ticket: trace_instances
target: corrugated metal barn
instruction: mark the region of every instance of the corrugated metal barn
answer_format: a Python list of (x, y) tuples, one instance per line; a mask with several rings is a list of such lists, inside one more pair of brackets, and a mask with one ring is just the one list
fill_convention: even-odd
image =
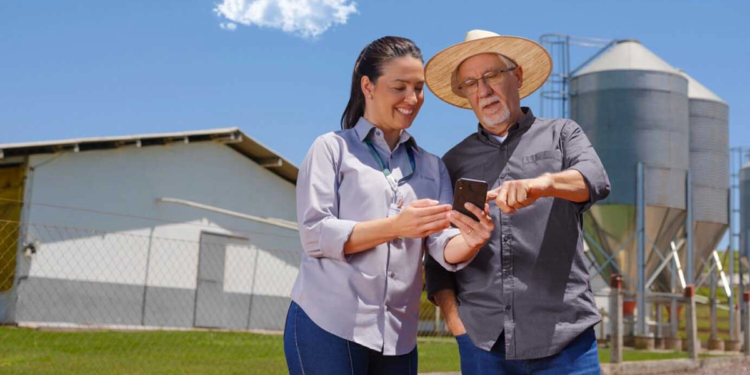
[(0, 289), (0, 321), (4, 324), (141, 328), (154, 327), (282, 330), (291, 288), (296, 277), (301, 249), (295, 221), (295, 188), (297, 167), (235, 128), (190, 132), (0, 145)]

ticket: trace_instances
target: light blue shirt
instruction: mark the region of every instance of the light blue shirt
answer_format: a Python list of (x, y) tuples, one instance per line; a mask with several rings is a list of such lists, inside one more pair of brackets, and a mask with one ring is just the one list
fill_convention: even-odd
[[(419, 148), (411, 135), (403, 130), (397, 146), (391, 151), (380, 130), (362, 117), (354, 128), (322, 135), (315, 140), (300, 168), (297, 184), (297, 215), (303, 251), (299, 273), (292, 292), (292, 298), (319, 327), (335, 335), (388, 355), (402, 355), (411, 352), (416, 344), (422, 280), (422, 264), (424, 248), (446, 269), (454, 271), (467, 265), (470, 261), (455, 265), (445, 262), (443, 251), (449, 240), (460, 232), (452, 228), (425, 238), (396, 239), (359, 253), (345, 256), (343, 248), (357, 223), (388, 217), (392, 202), (403, 200), (403, 208), (415, 200), (428, 198), (450, 205), (453, 196), (449, 176), (441, 159)], [(399, 184), (397, 194), (393, 190), (364, 140), (368, 138)], [(412, 148), (415, 160), (415, 172), (411, 169), (406, 147)], [(405, 181), (401, 178), (413, 172), (413, 176)]]

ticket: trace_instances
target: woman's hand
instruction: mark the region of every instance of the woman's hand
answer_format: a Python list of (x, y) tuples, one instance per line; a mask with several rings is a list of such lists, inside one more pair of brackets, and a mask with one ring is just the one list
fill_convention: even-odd
[(456, 211), (451, 212), (449, 218), (450, 222), (454, 224), (460, 231), (466, 245), (472, 252), (482, 247), (489, 239), (495, 227), (494, 222), (489, 214), (489, 205), (485, 203), (484, 211), (480, 210), (477, 206), (467, 202), (464, 206), (480, 220), (477, 222), (468, 216)]
[(438, 201), (427, 199), (420, 199), (412, 202), (397, 215), (393, 218), (393, 225), (398, 237), (413, 238), (423, 238), (448, 228), (450, 224), (448, 217), (451, 206), (446, 204), (440, 206)]

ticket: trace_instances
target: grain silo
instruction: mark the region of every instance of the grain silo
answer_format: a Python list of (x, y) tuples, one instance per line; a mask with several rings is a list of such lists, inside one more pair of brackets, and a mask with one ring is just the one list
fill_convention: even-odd
[[(646, 275), (652, 273), (662, 261), (654, 250), (654, 245), (664, 254), (684, 223), (686, 216), (686, 178), (690, 159), (689, 150), (688, 81), (667, 63), (636, 41), (626, 40), (615, 45), (574, 75), (570, 82), (570, 102), (571, 118), (579, 123), (591, 141), (608, 172), (613, 189), (608, 198), (594, 206), (586, 215), (585, 230), (590, 247), (596, 249), (593, 253), (600, 265), (604, 265), (608, 256), (614, 256), (614, 263), (608, 263), (603, 273), (606, 280), (613, 271), (625, 275), (625, 287), (631, 292), (644, 288)], [(645, 314), (645, 293), (639, 293), (639, 314)], [(637, 207), (639, 195), (645, 206), (644, 215), (639, 219)], [(637, 334), (646, 334), (645, 320), (639, 319)], [(648, 272), (639, 274), (637, 265), (642, 261)], [(637, 228), (642, 219), (645, 236), (639, 236)], [(639, 241), (644, 250), (642, 259), (638, 259)], [(643, 181), (642, 195), (637, 194), (639, 180)], [(639, 171), (639, 164), (643, 166), (642, 175)]]
[[(724, 236), (728, 227), (729, 214), (728, 210), (729, 196), (729, 145), (728, 141), (729, 119), (729, 109), (727, 103), (694, 79), (682, 71), (681, 73), (688, 81), (690, 145), (690, 165), (692, 185), (694, 232), (694, 249), (695, 259), (704, 259), (708, 257)], [(681, 252), (681, 259), (685, 261), (685, 253)], [(697, 266), (695, 272), (701, 271)]]

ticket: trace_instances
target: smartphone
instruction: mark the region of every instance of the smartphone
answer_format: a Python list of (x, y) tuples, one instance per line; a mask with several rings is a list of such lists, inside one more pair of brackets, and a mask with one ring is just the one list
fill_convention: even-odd
[(460, 178), (456, 183), (454, 191), (453, 209), (466, 215), (476, 221), (480, 221), (477, 217), (465, 208), (465, 203), (472, 203), (481, 210), (484, 210), (488, 188), (488, 184), (484, 181), (465, 178)]

